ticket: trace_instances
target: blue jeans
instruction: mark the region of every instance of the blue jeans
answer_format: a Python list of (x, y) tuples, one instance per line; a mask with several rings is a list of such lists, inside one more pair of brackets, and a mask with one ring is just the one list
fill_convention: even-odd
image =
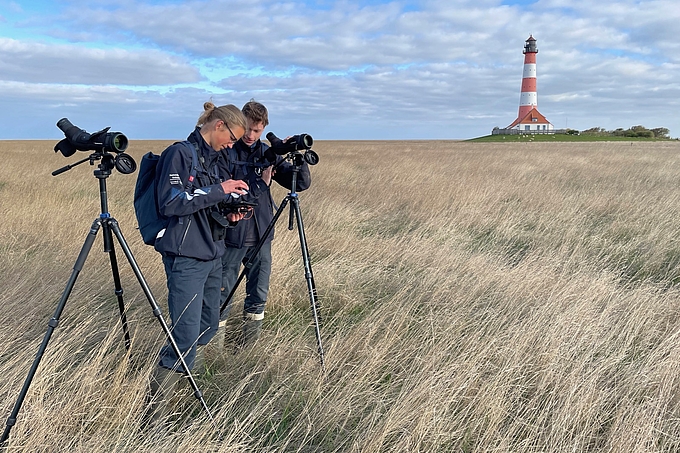
[[(220, 257), (210, 261), (203, 261), (191, 258), (179, 256), (164, 256), (163, 261), (167, 278), (168, 300), (172, 335), (189, 368), (193, 368), (197, 345), (206, 345), (216, 333), (219, 322), (221, 275), (222, 268)], [(169, 369), (175, 369), (179, 372), (185, 371), (178, 361), (178, 357), (170, 344), (166, 343), (160, 351), (160, 365)]]
[[(269, 287), (272, 260), (271, 253), (271, 241), (263, 244), (253, 261), (251, 266), (245, 270), (246, 284), (246, 295), (244, 303), (244, 314), (255, 315), (255, 318), (263, 319)], [(227, 247), (222, 259), (222, 285), (221, 304), (225, 301), (238, 278), (242, 263), (245, 264), (255, 247), (245, 247), (241, 248)], [(233, 297), (221, 316), (222, 321), (227, 318), (233, 302)]]

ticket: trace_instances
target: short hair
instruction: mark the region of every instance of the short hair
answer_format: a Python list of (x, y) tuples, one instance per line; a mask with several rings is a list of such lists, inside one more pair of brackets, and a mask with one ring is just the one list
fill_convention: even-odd
[(265, 106), (258, 102), (252, 99), (244, 105), (241, 111), (247, 119), (249, 119), (255, 123), (261, 122), (265, 126), (269, 125), (268, 116), (268, 112)]
[(240, 127), (246, 130), (246, 122), (243, 113), (234, 105), (230, 104), (217, 107), (211, 102), (209, 101), (204, 104), (204, 113), (198, 118), (197, 126), (202, 126), (216, 120), (222, 120), (229, 128)]

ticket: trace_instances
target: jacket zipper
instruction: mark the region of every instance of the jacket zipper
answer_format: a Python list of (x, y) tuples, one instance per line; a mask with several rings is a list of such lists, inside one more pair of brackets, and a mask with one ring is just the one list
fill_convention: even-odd
[(178, 254), (181, 255), (181, 253), (182, 247), (188, 233), (188, 231), (190, 227), (192, 218), (190, 217), (192, 216), (188, 216), (188, 219), (187, 226), (182, 236), (182, 238), (178, 248)]

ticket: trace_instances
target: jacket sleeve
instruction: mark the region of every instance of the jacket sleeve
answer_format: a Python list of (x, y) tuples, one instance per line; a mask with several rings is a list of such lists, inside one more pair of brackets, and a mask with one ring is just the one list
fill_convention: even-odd
[(181, 144), (173, 144), (162, 153), (158, 165), (159, 169), (157, 176), (156, 187), (160, 213), (165, 217), (182, 216), (189, 215), (207, 207), (213, 206), (229, 197), (224, 192), (220, 184), (198, 187), (193, 187), (190, 191), (186, 190), (187, 181), (190, 175), (192, 159), (189, 151)]
[(262, 179), (253, 172), (249, 172), (246, 182), (250, 188), (248, 196), (245, 196), (244, 200), (254, 200), (260, 197), (263, 193), (267, 193), (268, 186)]
[[(275, 174), (273, 178), (280, 185), (290, 190), (292, 189), (292, 181), (294, 165), (284, 160), (282, 157), (278, 156), (277, 161), (277, 165)], [(309, 165), (304, 160), (299, 169), (297, 177), (296, 192), (304, 191), (310, 187), (311, 183), (311, 175)]]
[[(236, 203), (240, 200), (250, 201), (254, 201), (267, 191), (268, 187), (261, 177), (256, 175), (254, 171), (249, 171), (246, 177), (242, 178), (247, 184), (249, 188), (248, 195), (245, 195), (241, 198), (228, 197), (227, 204), (232, 202)], [(230, 153), (232, 149), (220, 151), (220, 155), (217, 164), (219, 174), (222, 180), (235, 179), (232, 174), (232, 164), (229, 159), (236, 160), (236, 157)]]

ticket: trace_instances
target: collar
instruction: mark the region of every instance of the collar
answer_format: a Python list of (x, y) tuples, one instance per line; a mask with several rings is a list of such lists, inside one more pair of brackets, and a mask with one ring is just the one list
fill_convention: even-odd
[(200, 127), (197, 126), (193, 132), (187, 137), (187, 140), (192, 142), (196, 145), (197, 149), (197, 153), (199, 157), (207, 167), (213, 165), (218, 158), (220, 153), (215, 150), (207, 143), (203, 137), (200, 132)]
[(241, 139), (234, 145), (241, 155), (242, 152), (243, 156), (240, 158), (246, 158), (252, 155), (261, 147), (261, 140), (258, 139), (253, 145), (249, 146), (245, 144)]

